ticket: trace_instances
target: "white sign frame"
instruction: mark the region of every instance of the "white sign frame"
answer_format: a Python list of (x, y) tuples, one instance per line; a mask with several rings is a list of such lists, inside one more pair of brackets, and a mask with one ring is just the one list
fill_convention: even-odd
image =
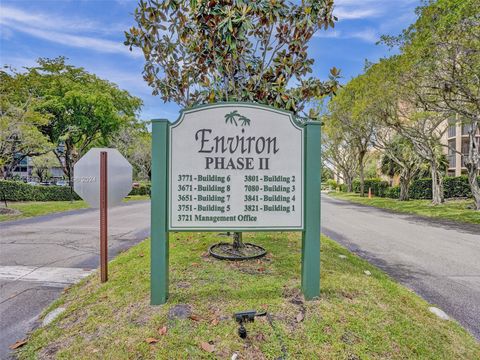
[[(167, 207), (168, 211), (168, 229), (172, 231), (298, 231), (304, 231), (305, 203), (305, 137), (304, 126), (289, 112), (258, 104), (242, 103), (219, 103), (200, 106), (182, 111), (178, 120), (168, 126), (168, 157), (167, 192), (168, 202)], [(292, 159), (296, 160), (295, 179), (295, 199), (293, 207), (297, 207), (293, 217), (291, 210), (286, 214), (278, 215), (279, 219), (272, 221), (273, 215), (267, 214), (264, 219), (254, 221), (246, 221), (244, 225), (235, 220), (235, 224), (223, 222), (212, 223), (208, 222), (200, 227), (196, 221), (193, 225), (184, 224), (180, 225), (174, 219), (178, 216), (177, 203), (174, 198), (178, 196), (176, 189), (179, 182), (174, 178), (179, 174), (175, 167), (178, 150), (174, 145), (183, 140), (175, 137), (175, 133), (184, 125), (195, 124), (197, 128), (201, 128), (208, 120), (194, 119), (199, 115), (204, 116), (216, 110), (217, 115), (213, 121), (225, 124), (226, 115), (235, 112), (238, 116), (247, 115), (247, 119), (252, 123), (265, 120), (269, 133), (260, 134), (252, 133), (250, 135), (277, 135), (284, 140), (280, 146), (286, 147), (284, 138), (295, 139), (295, 144), (291, 145), (300, 148), (284, 151), (278, 155), (288, 158), (288, 166), (292, 167)], [(288, 134), (278, 132), (279, 127), (290, 130)], [(230, 128), (238, 130), (242, 128), (241, 123), (233, 127), (233, 121)], [(225, 177), (228, 170), (220, 170)], [(223, 116), (217, 116), (220, 110)], [(239, 201), (237, 196), (233, 201)], [(298, 153), (291, 154), (292, 150)], [(274, 170), (268, 175), (273, 175)]]

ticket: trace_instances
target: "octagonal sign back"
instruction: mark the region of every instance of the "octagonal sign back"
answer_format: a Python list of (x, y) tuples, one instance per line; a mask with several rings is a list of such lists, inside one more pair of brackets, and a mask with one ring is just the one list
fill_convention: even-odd
[(108, 207), (120, 204), (123, 198), (128, 195), (132, 187), (132, 166), (120, 153), (117, 149), (105, 148), (91, 148), (74, 166), (74, 189), (77, 194), (88, 203), (92, 208), (100, 208), (100, 154), (103, 150), (107, 152), (107, 176), (108, 180), (107, 185)]

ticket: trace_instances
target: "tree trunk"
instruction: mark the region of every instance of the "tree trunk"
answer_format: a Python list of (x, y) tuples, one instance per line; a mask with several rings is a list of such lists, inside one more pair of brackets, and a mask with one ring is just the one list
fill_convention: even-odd
[(478, 169), (475, 173), (469, 170), (468, 173), (469, 184), (470, 184), (472, 194), (474, 198), (475, 205), (475, 209), (479, 211), (480, 211), (480, 187), (478, 184), (477, 178), (478, 174)]
[(345, 173), (344, 172), (344, 177), (345, 183), (347, 187), (347, 192), (352, 192), (353, 190), (353, 179)]
[(443, 185), (443, 179), (439, 171), (438, 170), (438, 165), (436, 159), (431, 162), (432, 189), (432, 204), (437, 205), (438, 205), (444, 202)]
[(474, 120), (468, 133), (469, 137), (469, 150), (465, 163), (468, 172), (468, 179), (472, 194), (474, 198), (476, 210), (480, 210), (480, 188), (478, 184), (477, 178), (479, 175), (480, 155), (480, 151), (477, 147), (475, 140), (475, 135), (479, 126), (479, 122)]
[(366, 153), (362, 151), (359, 154), (359, 166), (360, 186), (360, 196), (363, 197), (365, 196), (365, 188), (364, 169), (364, 158)]
[(412, 176), (411, 172), (408, 170), (404, 169), (400, 175), (400, 193), (399, 200), (402, 201), (408, 201), (409, 199), (409, 192), (410, 184)]
[(409, 199), (409, 180), (405, 180), (407, 179), (401, 177), (400, 180), (400, 193), (399, 200), (402, 201), (408, 201)]
[(244, 247), (243, 241), (242, 238), (242, 233), (240, 232), (234, 232), (233, 235), (233, 245), (234, 249), (239, 249)]

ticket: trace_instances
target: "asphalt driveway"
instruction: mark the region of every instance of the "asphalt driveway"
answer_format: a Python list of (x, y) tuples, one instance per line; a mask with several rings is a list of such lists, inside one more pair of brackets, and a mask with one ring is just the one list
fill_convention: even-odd
[(375, 208), (351, 203), (322, 195), (322, 232), (380, 268), (431, 303), (435, 304), (469, 330), (480, 341), (480, 226), (427, 219), (410, 215), (398, 214)]
[[(58, 297), (65, 287), (78, 281), (98, 267), (99, 263), (99, 215), (96, 209), (83, 209), (22, 220), (0, 223), (0, 359), (7, 359), (10, 353), (8, 346), (25, 337), (26, 332), (38, 325), (37, 319), (42, 310)], [(150, 201), (132, 201), (109, 210), (109, 258), (113, 258), (119, 252), (128, 248), (149, 236), (150, 228)]]

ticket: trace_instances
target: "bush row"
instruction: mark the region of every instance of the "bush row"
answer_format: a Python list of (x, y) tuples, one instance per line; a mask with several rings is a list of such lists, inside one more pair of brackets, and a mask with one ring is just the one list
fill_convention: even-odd
[(74, 200), (79, 200), (80, 198), (75, 192), (71, 192), (69, 187), (55, 186), (36, 186), (16, 181), (10, 181), (0, 180), (0, 195), (2, 202), (5, 198), (8, 201), (69, 201), (72, 196)]
[[(364, 184), (365, 184), (364, 189), (365, 193), (368, 193), (369, 188), (371, 189), (372, 193), (372, 195), (380, 197), (385, 197), (387, 190), (389, 187), (389, 183), (380, 179), (365, 179)], [(360, 181), (358, 180), (354, 180), (352, 184), (353, 191), (357, 193), (360, 193)]]
[[(70, 187), (54, 186), (36, 186), (17, 181), (12, 181), (0, 180), (0, 200), (15, 201), (69, 201), (72, 195), (74, 200), (80, 200), (80, 197), (74, 192), (70, 193)], [(140, 186), (133, 189), (132, 190), (129, 195), (150, 195), (150, 184), (140, 184)]]
[[(444, 194), (445, 198), (466, 198), (472, 196), (470, 187), (467, 176), (461, 176), (457, 177), (444, 177)], [(380, 179), (365, 179), (365, 192), (367, 193), (370, 187), (372, 190), (372, 194), (379, 197), (386, 197), (398, 199), (400, 194), (400, 188), (397, 186), (389, 187), (387, 182)], [(409, 194), (411, 199), (432, 199), (432, 180), (429, 178), (422, 178), (413, 181), (410, 187)], [(356, 179), (353, 183), (353, 190), (358, 193), (360, 192), (360, 181)], [(480, 186), (480, 176), (477, 180)]]

